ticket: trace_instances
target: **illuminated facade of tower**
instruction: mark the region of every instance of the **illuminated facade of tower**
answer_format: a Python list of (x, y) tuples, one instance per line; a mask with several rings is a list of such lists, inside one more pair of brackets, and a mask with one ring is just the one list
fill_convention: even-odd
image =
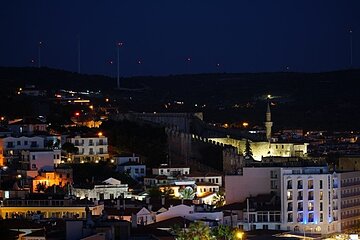
[(266, 115), (265, 127), (266, 129), (266, 138), (269, 142), (271, 140), (272, 130), (273, 122), (271, 120), (271, 114), (270, 105), (270, 101), (268, 101)]

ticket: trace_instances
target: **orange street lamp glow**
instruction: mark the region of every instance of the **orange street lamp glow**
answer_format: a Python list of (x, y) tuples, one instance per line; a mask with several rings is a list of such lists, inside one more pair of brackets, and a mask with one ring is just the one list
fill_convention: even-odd
[(237, 231), (235, 235), (237, 239), (243, 239), (243, 237), (244, 233), (240, 231)]
[(245, 128), (249, 126), (249, 123), (245, 122), (242, 123), (243, 127), (245, 127)]
[(103, 136), (103, 134), (104, 133), (100, 132), (98, 134), (99, 137)]

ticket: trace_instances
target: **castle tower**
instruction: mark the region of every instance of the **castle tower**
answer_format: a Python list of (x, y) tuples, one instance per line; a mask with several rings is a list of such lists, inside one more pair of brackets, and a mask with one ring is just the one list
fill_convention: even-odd
[(273, 123), (271, 120), (271, 113), (270, 106), (270, 102), (268, 99), (267, 107), (266, 116), (266, 120), (264, 124), (265, 124), (266, 132), (266, 137), (268, 141), (270, 141), (272, 133), (272, 129)]

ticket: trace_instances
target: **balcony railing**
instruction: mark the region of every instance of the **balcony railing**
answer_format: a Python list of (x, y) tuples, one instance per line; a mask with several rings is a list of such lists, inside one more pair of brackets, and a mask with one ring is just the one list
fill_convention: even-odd
[(346, 182), (341, 184), (342, 186), (343, 187), (356, 185), (360, 185), (360, 181), (354, 181), (350, 182)]
[(351, 193), (346, 193), (341, 195), (343, 198), (356, 196), (360, 196), (360, 193), (358, 192), (355, 192)]

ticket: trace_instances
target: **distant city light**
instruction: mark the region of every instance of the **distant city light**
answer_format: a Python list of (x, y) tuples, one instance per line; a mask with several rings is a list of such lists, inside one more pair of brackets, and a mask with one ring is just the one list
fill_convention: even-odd
[(100, 132), (98, 134), (99, 137), (103, 136), (103, 134), (104, 133)]
[(244, 123), (243, 121), (242, 126), (246, 128), (247, 127), (249, 126), (249, 123), (245, 122)]
[(80, 116), (80, 113), (79, 112), (75, 112), (75, 116), (78, 116), (76, 117)]

